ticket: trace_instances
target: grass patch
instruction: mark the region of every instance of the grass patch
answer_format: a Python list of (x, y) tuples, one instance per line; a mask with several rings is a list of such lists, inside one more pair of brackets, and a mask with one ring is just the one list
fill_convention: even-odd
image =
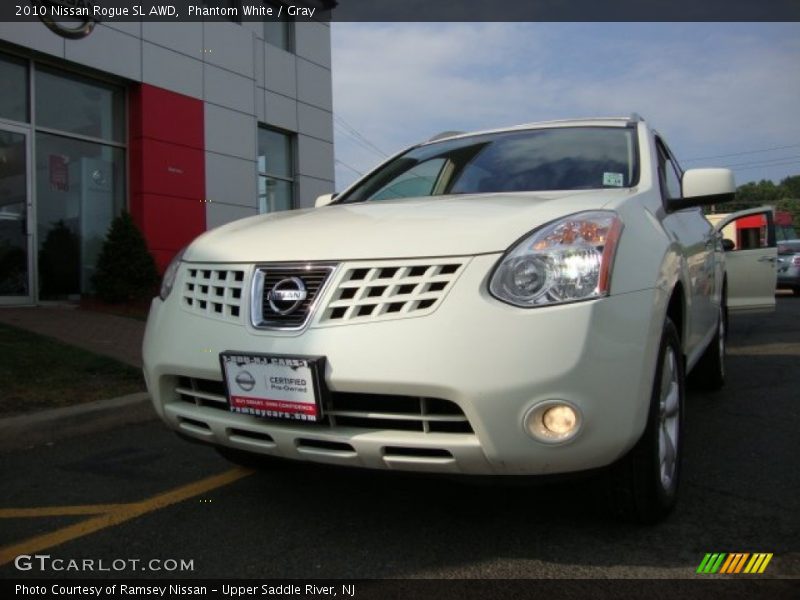
[(2, 324), (0, 328), (0, 384), (0, 417), (4, 417), (46, 409), (69, 406), (92, 401), (111, 398), (145, 390), (142, 374), (139, 370), (110, 358), (68, 345), (53, 339)]

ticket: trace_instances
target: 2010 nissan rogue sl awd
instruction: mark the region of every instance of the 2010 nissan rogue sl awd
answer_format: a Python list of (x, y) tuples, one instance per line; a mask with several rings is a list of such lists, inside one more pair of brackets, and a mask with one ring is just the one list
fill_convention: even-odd
[(721, 238), (698, 207), (731, 199), (735, 190), (732, 172), (724, 169), (681, 169), (661, 137), (637, 117), (546, 122), (471, 134), (449, 134), (398, 153), (339, 195), (319, 197), (316, 208), (261, 215), (230, 223), (201, 235), (175, 258), (165, 273), (160, 297), (153, 300), (144, 343), (144, 372), (156, 411), (174, 431), (211, 444), (235, 462), (255, 454), (369, 468), (469, 474), (544, 475), (608, 468), (616, 508), (642, 521), (657, 521), (674, 507), (680, 472), (686, 372), (709, 389), (723, 385), (728, 303), (742, 309), (769, 308), (775, 281), (774, 263), (753, 261), (754, 268), (771, 271), (772, 290), (752, 290), (751, 279), (726, 271)]

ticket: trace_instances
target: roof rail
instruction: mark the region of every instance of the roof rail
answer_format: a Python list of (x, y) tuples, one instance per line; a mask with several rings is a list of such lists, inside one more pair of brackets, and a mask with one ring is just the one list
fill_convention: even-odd
[(644, 118), (636, 112), (632, 112), (629, 117), (630, 122), (643, 122)]
[(446, 138), (455, 136), (462, 135), (467, 132), (461, 131), (443, 131), (431, 137), (426, 141), (430, 142)]

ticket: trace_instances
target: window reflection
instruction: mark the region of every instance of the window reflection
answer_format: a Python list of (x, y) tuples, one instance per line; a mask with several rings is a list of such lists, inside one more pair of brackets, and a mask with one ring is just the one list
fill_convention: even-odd
[(0, 81), (2, 85), (0, 93), (0, 117), (15, 121), (28, 122), (28, 88), (27, 65), (25, 61), (0, 54)]
[(40, 295), (43, 299), (56, 299), (69, 298), (92, 290), (91, 280), (98, 256), (112, 219), (120, 212), (124, 204), (124, 153), (122, 149), (39, 132), (36, 139), (37, 218), (38, 224)]
[(45, 69), (38, 69), (35, 76), (36, 92), (36, 116), (37, 126), (48, 128), (88, 137), (118, 142), (124, 142), (124, 95), (122, 89), (74, 75), (57, 74)]
[(272, 212), (293, 209), (293, 156), (292, 135), (266, 128), (260, 128), (258, 132), (258, 169), (259, 173), (258, 190), (258, 204), (260, 213)]

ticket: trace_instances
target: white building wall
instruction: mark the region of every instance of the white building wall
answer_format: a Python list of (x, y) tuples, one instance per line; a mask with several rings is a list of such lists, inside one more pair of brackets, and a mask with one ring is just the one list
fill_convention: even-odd
[(0, 23), (0, 39), (34, 50), (44, 55), (66, 60), (134, 82), (141, 82), (203, 100), (205, 104), (205, 127), (207, 222), (209, 228), (239, 218), (257, 213), (257, 127), (262, 124), (295, 133), (295, 202), (298, 207), (312, 207), (317, 195), (334, 191), (334, 180), (330, 26), (323, 23), (295, 23), (294, 53), (287, 52), (264, 42), (260, 23), (209, 22), (205, 23), (100, 23), (88, 37), (78, 40), (64, 40), (38, 22), (25, 23)]

